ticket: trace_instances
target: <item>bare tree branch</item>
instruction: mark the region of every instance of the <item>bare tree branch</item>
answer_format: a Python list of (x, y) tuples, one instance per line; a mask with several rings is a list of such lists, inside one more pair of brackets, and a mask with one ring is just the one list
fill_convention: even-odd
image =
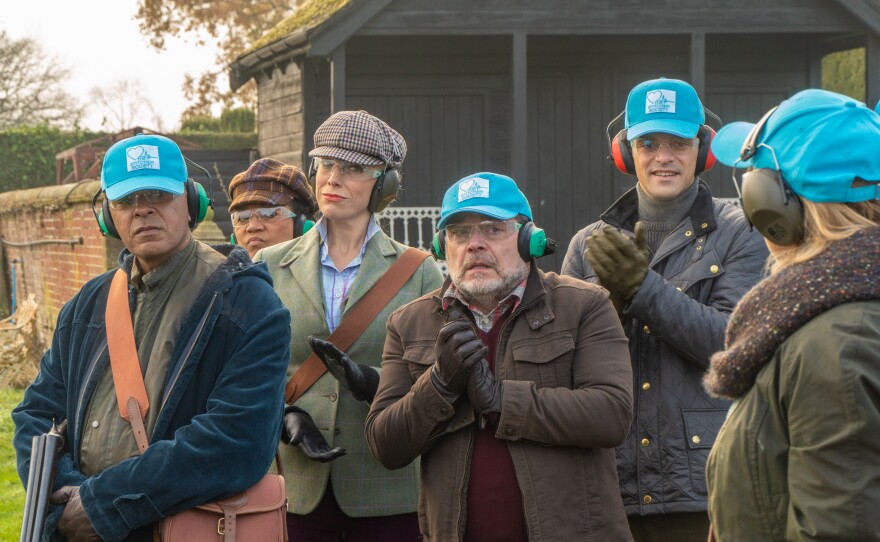
[(64, 85), (70, 76), (70, 71), (59, 64), (56, 59), (46, 57), (38, 43), (29, 38), (14, 40), (9, 37), (5, 31), (0, 30), (0, 130), (16, 126), (46, 124), (66, 128), (75, 127), (82, 118), (83, 109), (70, 94), (64, 90)]
[[(112, 131), (117, 132), (133, 127), (138, 121), (147, 119), (152, 123), (156, 123), (158, 116), (151, 102), (144, 96), (142, 84), (139, 80), (118, 80), (114, 83), (92, 88), (89, 93), (91, 104), (99, 109), (103, 114), (102, 127)], [(150, 128), (161, 131), (163, 127), (155, 124), (150, 124)]]

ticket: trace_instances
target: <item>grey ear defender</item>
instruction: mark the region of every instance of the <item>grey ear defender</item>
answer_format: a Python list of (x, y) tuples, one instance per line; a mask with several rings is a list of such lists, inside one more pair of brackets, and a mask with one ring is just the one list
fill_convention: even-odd
[(758, 169), (743, 174), (741, 204), (748, 220), (762, 235), (776, 245), (791, 246), (800, 243), (804, 236), (804, 220), (802, 204), (797, 196), (790, 189), (777, 171), (766, 169)]
[(748, 221), (766, 238), (776, 245), (791, 246), (800, 243), (804, 236), (804, 223), (803, 206), (799, 198), (790, 188), (783, 177), (773, 148), (765, 144), (757, 143), (760, 135), (768, 120), (776, 110), (776, 106), (764, 115), (754, 127), (744, 142), (740, 152), (740, 160), (745, 161), (753, 157), (762, 146), (772, 153), (776, 169), (765, 168), (748, 171), (743, 176), (740, 197), (741, 205)]

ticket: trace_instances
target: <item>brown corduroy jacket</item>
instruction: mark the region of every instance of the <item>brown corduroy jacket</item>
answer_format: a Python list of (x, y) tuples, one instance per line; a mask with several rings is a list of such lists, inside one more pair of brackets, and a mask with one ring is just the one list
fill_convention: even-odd
[[(521, 492), (530, 541), (613, 541), (632, 540), (620, 496), (613, 448), (624, 440), (632, 418), (632, 374), (627, 343), (618, 318), (605, 290), (572, 278), (542, 272), (532, 265), (523, 300), (503, 326), (496, 356), (496, 376), (504, 381), (503, 405), (495, 437), (507, 441)], [(367, 418), (366, 437), (373, 454), (388, 468), (401, 468), (421, 455), (422, 466), (419, 506), (420, 527), (426, 541), (461, 541), (466, 528), (466, 498), (475, 428), (473, 411), (465, 396), (452, 405), (433, 387), (428, 370), (434, 362), (434, 343), (440, 329), (447, 321), (439, 299), (448, 282), (439, 290), (422, 297), (394, 312), (389, 320), (379, 388)]]

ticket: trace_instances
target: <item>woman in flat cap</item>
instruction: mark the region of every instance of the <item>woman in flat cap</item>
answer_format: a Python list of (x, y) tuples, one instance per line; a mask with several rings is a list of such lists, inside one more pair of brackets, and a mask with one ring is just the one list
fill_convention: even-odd
[(251, 258), (261, 249), (301, 236), (314, 225), (314, 218), (318, 205), (304, 173), (300, 168), (267, 158), (256, 160), (246, 171), (236, 174), (229, 186), (230, 205), (229, 210), (234, 230), (233, 241), (246, 249)]

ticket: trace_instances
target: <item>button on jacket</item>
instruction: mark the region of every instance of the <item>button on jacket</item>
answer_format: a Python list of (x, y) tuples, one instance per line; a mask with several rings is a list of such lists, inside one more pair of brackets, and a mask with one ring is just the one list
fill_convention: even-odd
[[(619, 494), (613, 447), (623, 441), (630, 424), (632, 412), (631, 371), (625, 338), (606, 292), (592, 285), (538, 270), (533, 264), (522, 301), (502, 327), (495, 359), (497, 377), (504, 381), (503, 403), (495, 437), (507, 442), (522, 495), (529, 541), (625, 541), (631, 538)], [(425, 541), (461, 541), (466, 528), (467, 492), (475, 430), (473, 409), (464, 396), (451, 406), (432, 384), (429, 370), (434, 361), (434, 344), (440, 328), (448, 321), (439, 297), (446, 286), (401, 308), (390, 317), (379, 388), (367, 419), (366, 436), (372, 452), (389, 468), (403, 468), (421, 455), (420, 526)]]
[[(740, 208), (712, 198), (708, 187), (701, 182), (689, 214), (658, 247), (642, 286), (624, 309), (624, 328), (629, 339), (635, 394), (633, 425), (625, 443), (616, 450), (623, 501), (628, 515), (705, 511), (708, 506), (704, 464), (727, 411), (730, 402), (710, 397), (702, 387), (702, 376), (708, 367), (710, 355), (722, 349), (728, 317), (741, 297), (762, 278), (768, 252), (760, 233), (751, 230)], [(562, 265), (563, 273), (598, 284), (597, 276), (583, 256), (590, 233), (607, 225), (618, 228), (631, 238), (638, 215), (638, 195), (635, 187), (626, 193), (602, 215), (601, 220), (575, 234)]]

